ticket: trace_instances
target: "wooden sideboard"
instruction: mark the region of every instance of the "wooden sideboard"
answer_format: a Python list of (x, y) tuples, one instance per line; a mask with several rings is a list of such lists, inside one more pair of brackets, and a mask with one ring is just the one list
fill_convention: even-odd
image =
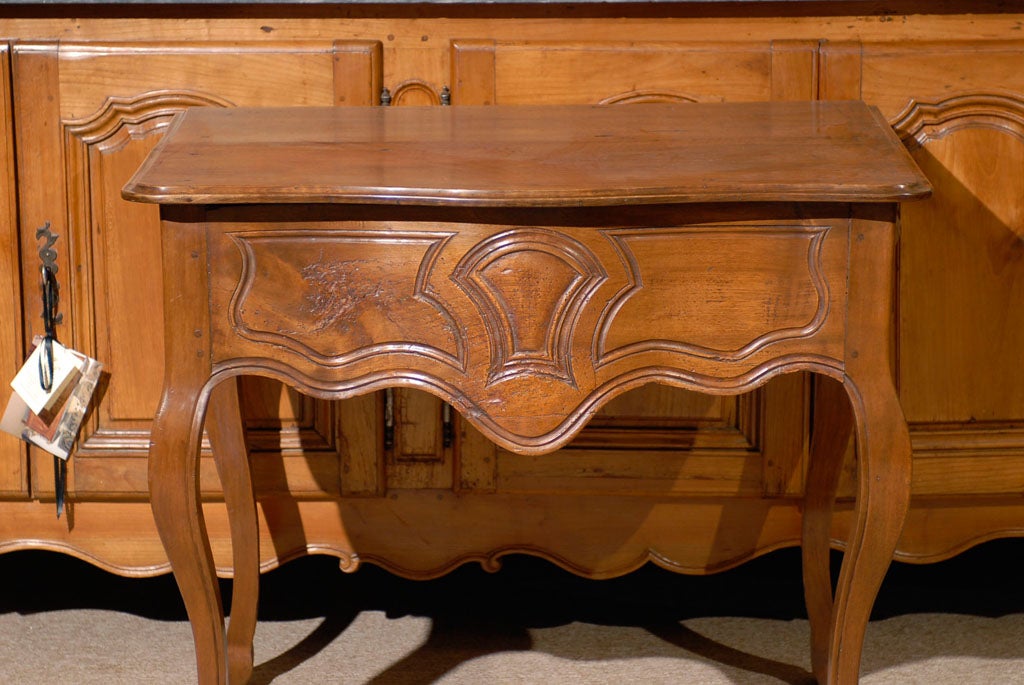
[[(896, 557), (920, 563), (945, 558), (985, 539), (1024, 535), (1024, 232), (1024, 35), (1024, 12), (1013, 14), (1008, 2), (889, 2), (887, 15), (874, 2), (401, 5), (127, 5), (122, 6), (0, 6), (0, 245), (1, 372), (12, 377), (30, 337), (41, 329), (35, 230), (47, 222), (58, 235), (63, 340), (101, 359), (110, 372), (69, 468), (69, 515), (54, 519), (51, 459), (0, 435), (0, 550), (55, 548), (124, 575), (152, 575), (168, 569), (147, 502), (146, 453), (164, 371), (158, 213), (120, 200), (120, 190), (177, 112), (187, 107), (379, 104), (385, 88), (391, 106), (419, 105), (689, 102), (859, 98), (878, 106), (934, 185), (934, 197), (904, 209), (896, 296), (894, 369), (914, 448), (913, 502)], [(411, 577), (431, 577), (469, 560), (494, 566), (503, 553), (530, 552), (591, 578), (618, 575), (648, 561), (686, 572), (710, 572), (798, 541), (812, 401), (825, 399), (829, 389), (797, 374), (737, 398), (711, 398), (661, 386), (641, 388), (613, 400), (566, 448), (547, 456), (514, 456), (493, 446), (435, 397), (404, 389), (334, 403), (305, 398), (269, 381), (246, 382), (243, 395), (260, 504), (264, 568), (305, 553), (333, 553), (348, 570), (367, 560)], [(214, 554), (222, 573), (230, 573), (230, 546), (217, 473), (208, 457), (201, 466)], [(855, 467), (851, 449), (840, 492), (852, 495)], [(657, 546), (684, 519), (689, 534)], [(845, 539), (850, 518), (839, 513), (835, 539)], [(382, 531), (413, 528), (399, 540)]]

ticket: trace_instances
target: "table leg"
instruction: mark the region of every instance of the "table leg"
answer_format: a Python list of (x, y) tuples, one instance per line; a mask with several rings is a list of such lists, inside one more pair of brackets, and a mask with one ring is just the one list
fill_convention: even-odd
[(853, 430), (853, 416), (845, 390), (841, 384), (830, 378), (820, 375), (815, 381), (814, 415), (802, 526), (802, 538), (801, 547), (805, 603), (809, 619), (811, 637), (812, 671), (820, 681), (824, 681), (827, 670), (833, 600), (830, 559), (832, 511), (845, 455)]
[(858, 466), (858, 489), (851, 530), (842, 563), (832, 611), (830, 636), (824, 673), (816, 673), (821, 683), (851, 684), (857, 683), (864, 635), (876, 595), (894, 554), (909, 505), (910, 496), (911, 452), (909, 434), (895, 390), (887, 374), (874, 371), (866, 379), (848, 377), (845, 384), (851, 400), (856, 426)]
[(177, 384), (169, 381), (165, 387), (153, 428), (149, 459), (149, 479), (152, 509), (158, 531), (185, 604), (193, 633), (200, 684), (221, 684), (225, 682), (224, 619), (219, 589), (199, 497), (199, 447), (206, 401), (200, 385)]
[(232, 599), (227, 638), (228, 679), (230, 683), (245, 683), (251, 678), (253, 670), (253, 640), (257, 618), (259, 586), (259, 541), (257, 512), (248, 450), (246, 445), (239, 400), (237, 379), (231, 378), (218, 384), (212, 391), (207, 424), (215, 461), (222, 485), (231, 533), (234, 572)]
[(815, 675), (820, 683), (851, 685), (857, 683), (864, 636), (877, 591), (890, 564), (903, 527), (910, 500), (911, 449), (908, 429), (890, 372), (896, 243), (896, 208), (887, 207), (860, 208), (851, 224), (850, 257), (843, 385), (852, 408), (857, 444), (858, 489), (852, 524), (831, 609), (827, 639), (822, 634), (824, 603), (828, 598), (821, 557), (828, 553), (823, 500), (837, 474), (829, 471), (839, 463), (817, 464), (809, 475), (811, 521), (804, 526), (810, 560), (808, 593)]

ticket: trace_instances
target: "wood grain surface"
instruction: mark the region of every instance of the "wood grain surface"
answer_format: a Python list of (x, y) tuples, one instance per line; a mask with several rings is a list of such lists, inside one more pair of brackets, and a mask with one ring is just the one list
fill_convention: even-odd
[(931, 186), (875, 112), (861, 102), (837, 102), (704, 103), (682, 106), (654, 102), (638, 108), (546, 106), (542, 107), (195, 109), (181, 114), (172, 136), (124, 187), (124, 198), (136, 201), (178, 203), (316, 202), (450, 204), (517, 206), (566, 206), (652, 203), (814, 200), (872, 202), (913, 199), (927, 195)]

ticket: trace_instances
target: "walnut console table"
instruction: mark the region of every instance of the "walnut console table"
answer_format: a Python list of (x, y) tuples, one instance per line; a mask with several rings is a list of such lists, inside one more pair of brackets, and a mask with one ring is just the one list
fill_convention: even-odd
[[(857, 440), (859, 483), (854, 524), (834, 597), (828, 574), (829, 522), (847, 429), (829, 425), (810, 459), (802, 545), (814, 671), (820, 682), (855, 683), (868, 615), (896, 545), (910, 497), (909, 435), (890, 375), (891, 310), (898, 202), (927, 196), (930, 186), (877, 113), (860, 102), (538, 107), (192, 109), (177, 119), (165, 138), (123, 191), (127, 199), (161, 204), (167, 349), (165, 384), (149, 455), (153, 512), (191, 619), (202, 683), (243, 682), (251, 675), (259, 560), (255, 496), (234, 378), (245, 373), (269, 376), (318, 397), (343, 398), (392, 386), (418, 387), (444, 398), (489, 438), (514, 451), (539, 454), (565, 445), (601, 405), (621, 392), (653, 381), (721, 395), (749, 391), (781, 373), (807, 369), (840, 381), (850, 399)], [(224, 617), (198, 497), (198, 453), (205, 420), (231, 516), (235, 583), (230, 630), (225, 641)]]

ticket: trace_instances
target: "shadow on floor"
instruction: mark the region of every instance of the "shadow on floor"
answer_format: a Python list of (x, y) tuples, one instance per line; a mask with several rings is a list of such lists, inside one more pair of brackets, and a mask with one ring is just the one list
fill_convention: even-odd
[[(803, 603), (798, 549), (778, 551), (726, 572), (710, 576), (682, 576), (649, 565), (621, 578), (599, 581), (578, 578), (542, 560), (522, 556), (507, 558), (501, 571), (492, 575), (470, 565), (433, 581), (409, 581), (368, 565), (353, 575), (340, 573), (335, 558), (311, 557), (296, 560), (262, 577), (260, 622), (324, 618), (319, 627), (287, 651), (257, 666), (254, 683), (268, 683), (322, 650), (349, 627), (360, 611), (378, 611), (389, 617), (426, 616), (433, 623), (428, 641), (376, 678), (374, 683), (395, 683), (399, 674), (417, 673), (416, 683), (429, 683), (464, 662), (490, 653), (531, 649), (530, 630), (574, 623), (642, 628), (671, 645), (708, 660), (796, 685), (813, 681), (803, 668), (742, 652), (701, 635), (680, 623), (689, 619), (712, 617), (740, 617), (790, 620), (806, 618)], [(164, 621), (187, 620), (172, 577), (122, 579), (65, 555), (43, 552), (18, 552), (0, 556), (0, 612), (32, 613), (70, 608), (106, 609)], [(927, 565), (893, 564), (877, 600), (873, 620), (917, 613), (942, 613), (992, 617), (1024, 612), (1024, 591), (1019, 581), (1024, 555), (1024, 538), (989, 542), (945, 562)], [(230, 581), (221, 583), (226, 602), (230, 600)], [(582, 652), (573, 658), (601, 658)]]

